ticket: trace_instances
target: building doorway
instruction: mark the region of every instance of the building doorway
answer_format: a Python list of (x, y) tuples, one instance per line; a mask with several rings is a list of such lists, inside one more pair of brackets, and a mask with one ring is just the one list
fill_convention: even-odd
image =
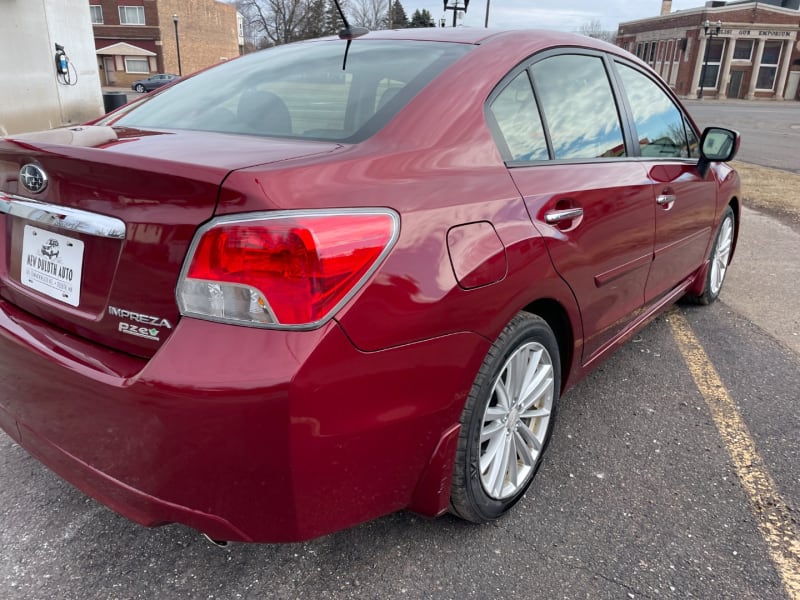
[(798, 88), (800, 88), (800, 71), (791, 71), (788, 77), (786, 91), (783, 99), (792, 100), (797, 99), (798, 95)]
[(730, 81), (727, 92), (727, 97), (730, 98), (741, 99), (741, 91), (744, 71), (739, 70), (731, 71), (731, 76)]
[(117, 81), (115, 72), (114, 57), (112, 56), (103, 56), (103, 64), (107, 86), (115, 86)]

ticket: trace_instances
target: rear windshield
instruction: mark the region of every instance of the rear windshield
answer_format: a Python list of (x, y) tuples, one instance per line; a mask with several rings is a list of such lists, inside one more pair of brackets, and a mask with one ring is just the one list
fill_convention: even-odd
[(355, 39), (349, 48), (345, 70), (343, 64), (346, 42), (339, 40), (318, 41), (282, 46), (244, 56), (182, 81), (173, 87), (133, 105), (120, 117), (116, 116), (103, 120), (101, 124), (140, 128), (196, 130), (279, 137), (358, 142), (378, 131), (426, 85), (445, 68), (471, 49), (469, 45), (434, 42), (363, 40)]

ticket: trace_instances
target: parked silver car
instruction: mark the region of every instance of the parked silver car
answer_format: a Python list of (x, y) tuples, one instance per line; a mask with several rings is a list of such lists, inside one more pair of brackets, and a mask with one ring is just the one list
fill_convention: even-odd
[(152, 90), (167, 84), (179, 78), (179, 75), (169, 74), (156, 74), (146, 79), (134, 81), (131, 87), (135, 91), (140, 93), (152, 91)]

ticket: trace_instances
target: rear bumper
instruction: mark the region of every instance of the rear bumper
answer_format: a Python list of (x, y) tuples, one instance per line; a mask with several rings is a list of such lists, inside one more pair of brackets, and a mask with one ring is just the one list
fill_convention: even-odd
[(154, 357), (146, 361), (126, 356), (65, 334), (0, 300), (0, 426), (39, 460), (77, 487), (128, 518), (147, 526), (178, 522), (199, 530), (215, 539), (276, 542), (305, 540), (410, 506), (442, 506), (450, 489), (437, 488), (439, 499), (414, 496), (429, 488), (420, 479), (444, 475), (430, 472), (432, 463), (446, 474), (453, 462), (434, 455), (441, 438), (453, 429), (488, 343), (474, 334), (456, 334), (380, 352), (364, 353), (355, 349), (335, 321), (314, 332), (282, 332), (235, 327), (184, 318)]
[(20, 442), (35, 457), (65, 479), (69, 481), (84, 492), (126, 517), (144, 526), (155, 526), (175, 522), (187, 525), (207, 534), (211, 539), (246, 541), (253, 541), (250, 536), (225, 519), (185, 506), (178, 505), (147, 494), (105, 474), (64, 451), (52, 443), (38, 435), (31, 429), (22, 424)]

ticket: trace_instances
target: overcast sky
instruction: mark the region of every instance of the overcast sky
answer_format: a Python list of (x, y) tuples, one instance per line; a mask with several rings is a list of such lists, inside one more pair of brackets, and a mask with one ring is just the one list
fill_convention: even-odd
[[(490, 0), (489, 26), (503, 28), (535, 28), (554, 29), (564, 31), (577, 31), (583, 25), (599, 19), (603, 30), (616, 31), (618, 23), (660, 15), (661, 0)], [(425, 8), (429, 10), (437, 23), (444, 14), (443, 0), (400, 0), (410, 20), (414, 10)], [(461, 23), (466, 26), (483, 27), (486, 9), (486, 0), (470, 0), (468, 11)], [(673, 0), (672, 11), (704, 6), (705, 0)], [(449, 27), (452, 23), (452, 11), (447, 11), (446, 18)], [(462, 6), (464, 0), (458, 0)]]

